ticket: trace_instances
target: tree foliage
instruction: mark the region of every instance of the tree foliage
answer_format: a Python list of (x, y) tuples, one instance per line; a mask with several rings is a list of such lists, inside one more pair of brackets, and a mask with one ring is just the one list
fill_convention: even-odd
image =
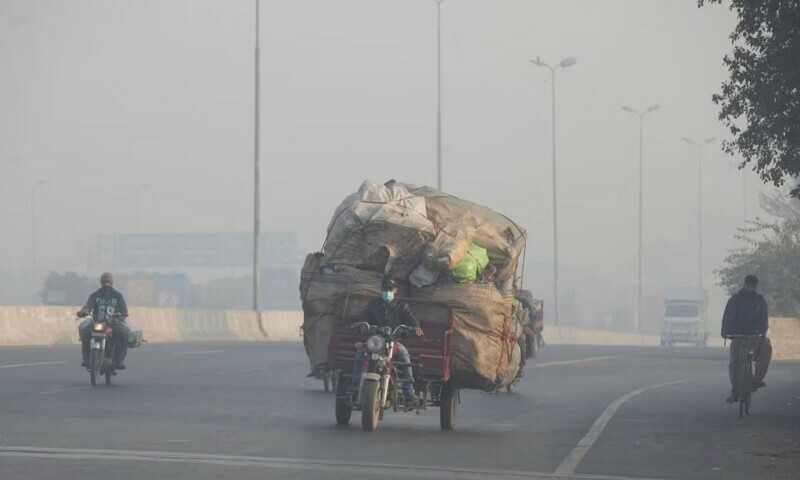
[[(724, 61), (730, 74), (730, 79), (722, 84), (721, 92), (711, 98), (721, 108), (719, 118), (732, 134), (732, 139), (723, 142), (723, 150), (732, 155), (742, 155), (744, 165), (751, 164), (751, 168), (766, 182), (781, 186), (788, 177), (797, 177), (800, 172), (800, 0), (731, 0), (731, 9), (737, 13), (738, 23), (730, 37), (734, 47), (732, 54), (725, 56)], [(800, 185), (794, 184), (791, 192), (791, 196), (800, 198)], [(723, 3), (723, 0), (698, 0), (699, 7), (709, 3)]]
[(759, 220), (749, 222), (749, 226), (741, 229), (737, 238), (743, 242), (743, 246), (731, 252), (724, 261), (724, 267), (716, 272), (720, 280), (720, 284), (733, 293), (742, 287), (744, 278), (747, 274), (755, 274), (759, 279), (759, 290), (766, 298), (770, 305), (770, 314), (781, 316), (800, 316), (800, 218), (791, 217), (779, 222), (767, 222)]

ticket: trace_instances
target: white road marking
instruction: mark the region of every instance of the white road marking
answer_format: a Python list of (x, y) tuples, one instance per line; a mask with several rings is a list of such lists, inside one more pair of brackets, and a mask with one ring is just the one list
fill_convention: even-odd
[(203, 351), (199, 351), (179, 352), (175, 352), (172, 354), (177, 355), (185, 355), (204, 354), (208, 354), (221, 353), (224, 351), (222, 350), (207, 350)]
[(627, 394), (617, 399), (609, 405), (595, 422), (587, 433), (570, 452), (555, 471), (555, 474), (562, 475), (569, 475), (573, 474), (585, 455), (597, 440), (613, 416), (620, 406), (630, 399), (647, 391), (667, 386), (686, 382), (693, 379), (683, 379), (674, 381), (666, 382), (642, 388)]
[(266, 370), (270, 367), (266, 366), (263, 366), (261, 367), (257, 367), (238, 370), (230, 371), (223, 371), (217, 372), (220, 374), (228, 374), (241, 373), (257, 371)]
[(73, 387), (61, 389), (51, 390), (37, 393), (36, 395), (45, 395), (64, 392), (69, 391), (83, 389), (89, 388), (91, 387), (87, 385), (85, 386)]
[(66, 364), (66, 361), (53, 361), (51, 362), (44, 362), (26, 363), (20, 364), (4, 365), (0, 365), (0, 369), (8, 369), (12, 368), (32, 366), (47, 365)]
[(79, 461), (90, 460), (121, 461), (137, 461), (170, 463), (209, 464), (227, 466), (241, 466), (290, 470), (305, 470), (347, 474), (357, 473), (362, 475), (389, 476), (396, 478), (406, 478), (483, 480), (490, 478), (497, 480), (531, 479), (536, 480), (649, 480), (644, 478), (624, 477), (609, 475), (590, 475), (572, 474), (566, 475), (540, 472), (427, 466), (416, 466), (405, 464), (364, 463), (310, 459), (198, 454), (155, 451), (144, 451), (18, 447), (0, 446), (0, 457), (47, 458)]
[(529, 367), (533, 368), (541, 368), (550, 366), (567, 365), (583, 363), (588, 363), (611, 359), (632, 356), (637, 354), (634, 353), (630, 353), (628, 354), (624, 354), (605, 356), (600, 356), (569, 360), (548, 362), (542, 363), (535, 363)]

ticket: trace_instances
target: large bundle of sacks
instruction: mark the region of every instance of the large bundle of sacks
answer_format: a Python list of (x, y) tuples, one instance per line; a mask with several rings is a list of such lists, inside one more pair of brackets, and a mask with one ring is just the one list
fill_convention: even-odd
[(433, 188), (390, 182), (383, 184), (366, 181), (357, 192), (347, 197), (334, 213), (322, 251), (308, 256), (302, 271), (300, 289), (304, 315), (304, 338), (311, 364), (324, 369), (329, 364), (328, 347), (334, 323), (343, 313), (341, 299), (353, 299), (347, 311), (354, 311), (353, 303), (378, 294), (382, 277), (389, 275), (401, 284), (399, 295), (410, 300), (413, 310), (415, 299), (445, 303), (452, 309), (454, 318), (452, 378), (461, 388), (494, 389), (513, 380), (517, 372), (520, 354), (516, 339), (522, 328), (512, 314), (515, 275), (519, 258), (525, 247), (526, 232), (506, 217), (487, 208), (446, 194)]

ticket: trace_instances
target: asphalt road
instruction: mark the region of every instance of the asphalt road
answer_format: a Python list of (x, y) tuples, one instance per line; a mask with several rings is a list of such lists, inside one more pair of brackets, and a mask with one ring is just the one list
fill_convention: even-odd
[(128, 370), (120, 373), (114, 386), (88, 387), (88, 375), (80, 368), (78, 347), (0, 349), (0, 479), (58, 478), (63, 479), (330, 479), (405, 478), (512, 479), (529, 478), (797, 479), (800, 471), (800, 363), (774, 363), (766, 380), (768, 387), (754, 395), (752, 416), (739, 420), (738, 410), (723, 403), (727, 393), (726, 350), (710, 348), (547, 347), (513, 394), (463, 391), (456, 431), (441, 432), (436, 409), (417, 415), (388, 413), (376, 433), (361, 432), (357, 415), (349, 428), (335, 426), (332, 394), (325, 394), (319, 381), (306, 379), (307, 362), (300, 344), (213, 343), (201, 344), (147, 345), (129, 353)]

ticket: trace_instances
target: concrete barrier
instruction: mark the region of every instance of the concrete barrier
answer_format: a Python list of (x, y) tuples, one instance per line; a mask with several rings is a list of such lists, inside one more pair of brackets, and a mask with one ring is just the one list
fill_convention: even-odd
[[(133, 307), (130, 311), (130, 322), (143, 329), (145, 339), (149, 342), (225, 341), (231, 340), (246, 341), (276, 341), (289, 342), (302, 340), (300, 330), (303, 320), (302, 311), (266, 311), (261, 313), (261, 323), (255, 312), (248, 310), (211, 310), (144, 308)], [(0, 306), (0, 346), (20, 346), (78, 344), (77, 323), (74, 314), (80, 307), (48, 306)], [(561, 344), (586, 345), (659, 345), (660, 338), (656, 335), (640, 335), (631, 333), (546, 326), (544, 336), (546, 343), (554, 345)], [(770, 334), (775, 360), (800, 360), (800, 318), (770, 318)], [(721, 346), (723, 341), (712, 334), (710, 345)]]

